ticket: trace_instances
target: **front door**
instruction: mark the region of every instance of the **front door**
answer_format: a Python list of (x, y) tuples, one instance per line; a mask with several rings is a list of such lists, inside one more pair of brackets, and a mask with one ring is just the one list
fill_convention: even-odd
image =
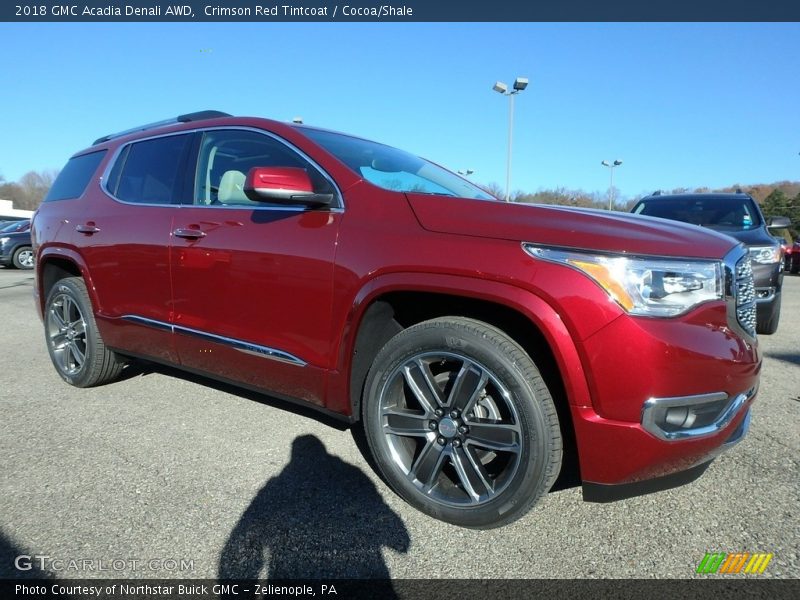
[(323, 400), (325, 371), (330, 367), (330, 324), (335, 243), (342, 213), (341, 207), (314, 209), (250, 201), (242, 190), (246, 174), (252, 167), (285, 166), (305, 168), (318, 186), (334, 188), (321, 171), (287, 144), (267, 134), (245, 129), (223, 129), (205, 131), (199, 144), (193, 202), (180, 207), (173, 225), (171, 259), (173, 287), (175, 340), (181, 362), (186, 367), (277, 394), (321, 404)]

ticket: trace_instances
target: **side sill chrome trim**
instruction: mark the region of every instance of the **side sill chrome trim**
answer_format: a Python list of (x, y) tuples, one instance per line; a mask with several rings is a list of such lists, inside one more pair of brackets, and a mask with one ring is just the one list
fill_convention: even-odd
[(655, 419), (657, 409), (690, 406), (723, 400), (729, 397), (723, 392), (713, 393), (693, 396), (666, 398), (651, 398), (644, 403), (641, 420), (642, 427), (647, 431), (660, 439), (670, 442), (702, 438), (713, 435), (724, 429), (739, 412), (756, 393), (759, 386), (755, 386), (751, 389), (732, 398), (728, 404), (713, 423), (703, 427), (674, 431), (665, 431), (657, 424)]
[(287, 352), (241, 340), (218, 335), (178, 325), (168, 323), (135, 315), (122, 315), (121, 319), (126, 321), (143, 325), (157, 329), (197, 337), (209, 341), (226, 345), (244, 353), (304, 367), (307, 366), (307, 362)]

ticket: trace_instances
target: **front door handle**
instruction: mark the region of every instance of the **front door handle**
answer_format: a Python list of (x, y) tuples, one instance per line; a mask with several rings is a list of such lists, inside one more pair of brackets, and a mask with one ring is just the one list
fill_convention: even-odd
[(93, 221), (90, 221), (85, 224), (76, 226), (76, 231), (83, 234), (91, 235), (100, 231)]
[(190, 228), (178, 228), (173, 231), (173, 236), (188, 239), (198, 239), (206, 236), (206, 233), (198, 229)]

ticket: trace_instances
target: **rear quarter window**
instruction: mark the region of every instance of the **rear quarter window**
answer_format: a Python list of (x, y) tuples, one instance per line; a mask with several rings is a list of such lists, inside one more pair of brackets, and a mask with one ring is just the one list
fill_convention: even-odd
[(84, 192), (91, 178), (105, 155), (106, 150), (94, 152), (71, 158), (61, 171), (44, 199), (45, 202), (76, 198), (80, 197)]

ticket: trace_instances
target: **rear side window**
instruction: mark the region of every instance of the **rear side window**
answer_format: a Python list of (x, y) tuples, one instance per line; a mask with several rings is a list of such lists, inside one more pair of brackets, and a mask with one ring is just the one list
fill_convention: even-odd
[(71, 158), (61, 171), (44, 199), (44, 202), (76, 198), (80, 197), (84, 192), (92, 176), (105, 155), (106, 150), (94, 152)]
[(119, 155), (109, 177), (108, 190), (115, 197), (126, 202), (148, 204), (169, 204), (177, 202), (178, 191), (182, 184), (181, 167), (186, 158), (186, 154), (190, 146), (191, 134), (184, 134), (158, 138), (130, 144)]

